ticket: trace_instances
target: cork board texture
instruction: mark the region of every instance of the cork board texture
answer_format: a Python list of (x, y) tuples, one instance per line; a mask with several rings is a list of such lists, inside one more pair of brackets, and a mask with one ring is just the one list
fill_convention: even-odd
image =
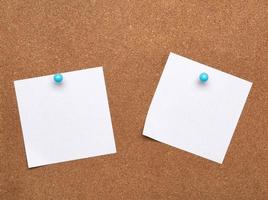
[[(0, 0), (0, 7), (0, 200), (48, 200), (99, 199), (110, 200), (117, 199), (137, 200), (218, 199), (268, 199), (268, 161), (267, 157), (268, 105), (268, 0), (225, 0), (219, 1), (179, 0), (143, 1), (79, 0), (75, 1), (59, 0), (55, 1), (39, 0)], [(57, 164), (31, 169), (27, 168), (25, 153), (13, 81), (19, 79), (87, 68), (101, 65), (105, 66), (105, 75), (117, 149), (117, 154)], [(253, 86), (230, 145), (224, 163), (220, 165), (142, 136), (142, 131), (146, 115), (153, 95), (170, 51), (179, 54), (253, 82)]]

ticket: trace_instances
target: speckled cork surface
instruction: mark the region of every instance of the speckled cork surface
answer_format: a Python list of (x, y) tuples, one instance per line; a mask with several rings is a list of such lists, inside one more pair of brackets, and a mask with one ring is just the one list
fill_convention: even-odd
[[(32, 0), (26, 1), (12, 1), (0, 0), (0, 7), (0, 200), (76, 200), (92, 199), (103, 200), (157, 200), (200, 199), (205, 200), (226, 199), (261, 200), (268, 199), (268, 160), (267, 156), (268, 124), (268, 0), (243, 0), (203, 1), (196, 0), (128, 1), (93, 0), (63, 1)], [(105, 76), (118, 154), (56, 164), (32, 169), (27, 168), (26, 159), (13, 82), (14, 80), (92, 67), (101, 65), (105, 66)], [(237, 127), (223, 164), (221, 165), (168, 146), (142, 136), (142, 131), (147, 111), (167, 58), (170, 51), (182, 55), (253, 82), (253, 86)]]

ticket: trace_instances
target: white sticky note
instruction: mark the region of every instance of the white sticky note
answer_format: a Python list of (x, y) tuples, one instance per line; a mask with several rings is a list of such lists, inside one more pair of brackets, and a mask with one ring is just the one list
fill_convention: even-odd
[[(171, 53), (170, 54), (148, 112), (143, 133), (143, 135), (147, 136), (156, 140), (208, 159), (220, 163), (222, 163), (246, 100), (252, 85), (252, 83), (234, 76), (215, 69), (178, 55)], [(205, 84), (201, 84), (199, 80), (199, 73), (205, 72), (209, 75), (209, 79)]]
[(62, 73), (64, 79), (61, 84), (55, 84), (52, 75), (20, 80), (14, 82), (19, 110), (20, 117), (28, 165), (29, 168), (55, 163), (91, 157), (108, 154), (116, 153), (116, 149), (115, 144), (109, 108), (103, 71), (102, 67), (88, 69), (64, 73)]

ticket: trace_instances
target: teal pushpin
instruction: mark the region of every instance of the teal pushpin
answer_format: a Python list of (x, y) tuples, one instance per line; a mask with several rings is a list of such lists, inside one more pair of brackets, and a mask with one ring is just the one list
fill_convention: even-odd
[(204, 72), (199, 75), (199, 80), (203, 83), (207, 82), (209, 77), (207, 73)]
[(59, 84), (60, 83), (63, 81), (63, 77), (62, 74), (58, 73), (54, 75), (54, 81)]

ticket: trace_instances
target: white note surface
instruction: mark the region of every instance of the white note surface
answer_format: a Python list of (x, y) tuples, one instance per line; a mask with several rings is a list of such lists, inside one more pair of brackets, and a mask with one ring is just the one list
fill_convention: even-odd
[[(147, 136), (161, 142), (216, 162), (222, 163), (234, 132), (248, 95), (252, 85), (252, 83), (234, 76), (215, 69), (178, 55), (171, 52), (166, 64), (150, 106), (146, 119), (143, 135)], [(205, 72), (209, 75), (209, 79), (205, 84), (199, 83), (199, 73)]]
[(102, 66), (88, 69), (63, 73), (62, 74), (64, 78), (62, 84), (54, 84), (53, 75), (39, 77), (22, 80), (18, 80), (14, 82), (19, 112), (25, 147), (27, 160), (29, 168), (55, 163), (108, 154), (116, 153), (116, 149), (109, 108), (104, 77)]

